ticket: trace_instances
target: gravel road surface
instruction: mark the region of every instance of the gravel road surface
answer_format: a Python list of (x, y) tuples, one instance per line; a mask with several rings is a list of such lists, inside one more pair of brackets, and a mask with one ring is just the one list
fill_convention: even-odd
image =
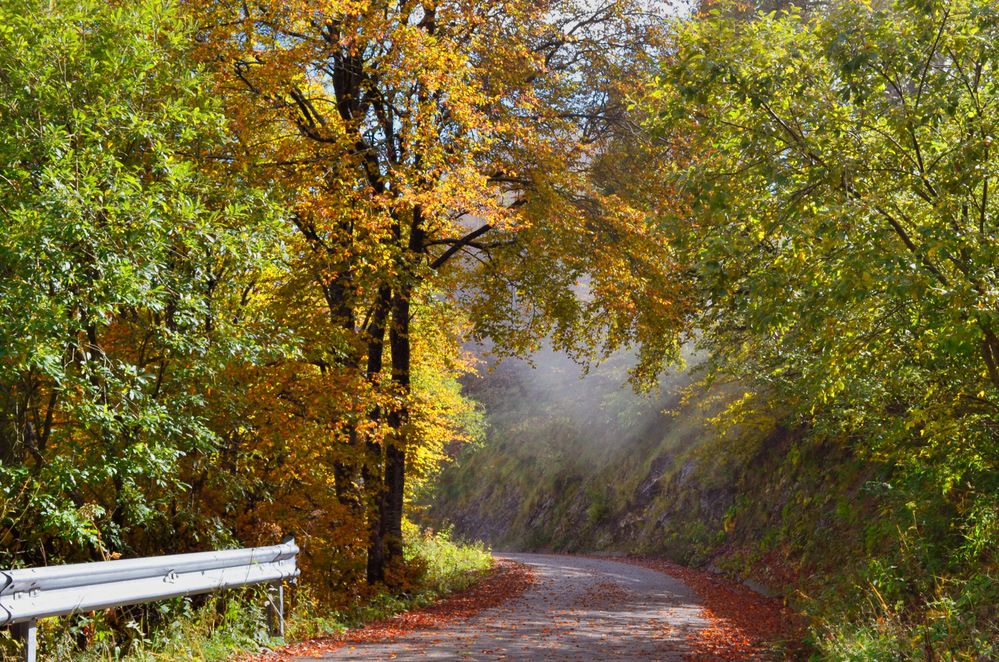
[(345, 646), (322, 659), (343, 660), (580, 660), (682, 660), (687, 648), (686, 635), (709, 624), (700, 613), (700, 605), (694, 593), (682, 582), (657, 571), (613, 561), (556, 555), (522, 554), (496, 554), (500, 557), (533, 566), (537, 581), (524, 594), (496, 608), (483, 611), (472, 618), (432, 630), (410, 633), (394, 641)]

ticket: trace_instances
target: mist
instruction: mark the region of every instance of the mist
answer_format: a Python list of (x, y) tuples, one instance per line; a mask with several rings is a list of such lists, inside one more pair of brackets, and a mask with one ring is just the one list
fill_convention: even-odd
[(593, 365), (584, 365), (549, 345), (525, 358), (498, 358), (489, 355), (488, 346), (480, 345), (470, 349), (482, 360), (478, 372), (463, 379), (464, 392), (483, 406), (490, 425), (490, 441), (516, 441), (518, 427), (529, 421), (534, 425), (559, 426), (561, 443), (573, 446), (626, 446), (640, 437), (647, 436), (650, 428), (666, 422), (682, 391), (691, 381), (690, 373), (702, 359), (692, 348), (684, 352), (685, 367), (662, 374), (657, 386), (647, 393), (637, 393), (627, 379), (636, 362), (635, 352), (622, 350)]

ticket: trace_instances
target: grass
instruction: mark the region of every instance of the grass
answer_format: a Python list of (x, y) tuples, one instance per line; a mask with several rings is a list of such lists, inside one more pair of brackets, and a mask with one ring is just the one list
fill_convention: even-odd
[(452, 536), (451, 529), (447, 528), (436, 532), (429, 529), (421, 530), (407, 522), (405, 556), (408, 563), (425, 563), (423, 582), (437, 593), (443, 594), (466, 588), (492, 566), (492, 556), (489, 549), (481, 543), (457, 543)]
[[(454, 540), (448, 530), (435, 532), (408, 525), (405, 531), (406, 578), (401, 592), (394, 594), (383, 591), (333, 610), (316, 600), (306, 583), (286, 593), (286, 640), (270, 636), (264, 588), (233, 590), (200, 598), (181, 598), (163, 601), (143, 608), (128, 608), (39, 621), (38, 633), (41, 660), (92, 662), (155, 662), (179, 660), (227, 660), (238, 654), (258, 652), (289, 642), (330, 635), (408, 610), (426, 606), (442, 596), (469, 587), (493, 565), (490, 551), (480, 544), (465, 544)], [(19, 651), (8, 630), (0, 630), (0, 660), (20, 660)]]

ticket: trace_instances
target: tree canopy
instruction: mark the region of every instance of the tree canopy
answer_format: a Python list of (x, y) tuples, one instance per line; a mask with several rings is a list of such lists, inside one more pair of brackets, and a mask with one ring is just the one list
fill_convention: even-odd
[(91, 1), (53, 9), (47, 3), (19, 0), (0, 6), (0, 181), (0, 430), (0, 454), (5, 516), (0, 535), (4, 554), (16, 554), (39, 543), (74, 558), (91, 547), (107, 554), (121, 549), (143, 527), (151, 538), (168, 535), (182, 525), (168, 510), (186, 490), (178, 463), (210, 453), (218, 435), (207, 424), (208, 393), (202, 388), (235, 361), (249, 360), (263, 350), (244, 312), (254, 282), (272, 258), (278, 235), (264, 190), (247, 184), (236, 172), (202, 163), (197, 157), (229, 140), (220, 110), (190, 58), (184, 22), (176, 7), (149, 2), (126, 7)]
[[(699, 321), (717, 358), (736, 370), (739, 363), (774, 385), (792, 385), (796, 399), (810, 409), (831, 410), (873, 441), (919, 434), (927, 452), (977, 463), (995, 461), (992, 428), (996, 406), (996, 274), (993, 183), (998, 165), (993, 150), (997, 14), (989, 3), (879, 6), (845, 2), (810, 19), (795, 11), (746, 22), (716, 14), (686, 27), (677, 38), (681, 48), (663, 71), (654, 107), (655, 123), (676, 154), (681, 184), (689, 199), (690, 220), (674, 226), (676, 238), (696, 272), (704, 304)], [(957, 437), (968, 446), (966, 455), (949, 452)], [(898, 421), (901, 429), (887, 430), (887, 420)]]
[[(896, 472), (882, 485), (909, 508), (920, 537), (949, 550), (947, 570), (992, 563), (999, 519), (999, 276), (996, 243), (998, 9), (993, 0), (847, 0), (765, 13), (756, 10), (788, 2), (706, 3), (690, 17), (646, 0), (113, 0), (4, 0), (0, 13), (0, 562), (35, 563), (261, 543), (296, 532), (316, 596), (332, 605), (385, 586), (404, 592), (417, 569), (403, 555), (404, 513), (459, 444), (482, 436), (483, 414), (459, 381), (478, 367), (470, 342), (504, 358), (554, 348), (585, 366), (627, 353), (633, 387), (652, 388), (688, 342), (706, 351), (709, 378), (731, 378), (748, 393), (715, 420), (736, 428), (758, 410)], [(932, 532), (918, 516), (932, 507), (943, 513)]]
[(683, 318), (682, 286), (673, 279), (664, 238), (637, 204), (605, 186), (592, 167), (630, 125), (625, 97), (652, 67), (662, 43), (664, 22), (635, 3), (613, 2), (596, 5), (568, 1), (547, 3), (392, 2), (289, 5), (285, 3), (211, 3), (204, 5), (201, 56), (216, 71), (219, 92), (230, 100), (241, 149), (233, 156), (262, 178), (277, 178), (286, 192), (289, 218), (298, 232), (299, 274), (312, 280), (330, 315), (325, 347), (312, 350), (317, 366), (354, 377), (390, 399), (359, 406), (344, 433), (350, 452), (337, 466), (340, 503), (368, 514), (368, 579), (382, 579), (384, 554), (399, 559), (406, 456), (415, 443), (409, 424), (414, 321), (426, 307), (449, 305), (465, 317), (468, 337), (488, 338), (500, 352), (524, 351), (551, 334), (560, 347), (582, 354), (645, 342), (645, 377), (676, 357), (677, 341), (671, 327)]
[[(997, 279), (995, 182), (999, 165), (995, 148), (999, 18), (994, 2), (839, 2), (809, 14), (796, 9), (747, 17), (721, 5), (679, 29), (674, 53), (660, 71), (647, 107), (653, 132), (672, 155), (674, 178), (688, 211), (661, 216), (690, 272), (699, 307), (695, 324), (718, 372), (734, 376), (794, 413), (793, 420), (818, 434), (849, 444), (866, 457), (900, 468), (901, 498), (912, 511), (919, 538), (964, 551), (945, 555), (952, 567), (993, 558), (984, 541), (996, 538), (997, 444)], [(943, 496), (949, 513), (943, 526), (930, 527), (928, 494)]]

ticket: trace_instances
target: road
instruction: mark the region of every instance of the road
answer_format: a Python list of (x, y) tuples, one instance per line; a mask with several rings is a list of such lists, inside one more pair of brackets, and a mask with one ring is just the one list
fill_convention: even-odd
[(497, 554), (497, 558), (506, 558), (532, 566), (537, 580), (525, 593), (496, 608), (483, 611), (472, 618), (432, 630), (412, 632), (392, 641), (345, 646), (322, 659), (341, 660), (658, 660), (682, 660), (687, 649), (686, 636), (707, 624), (694, 593), (682, 582), (660, 572), (614, 561), (555, 555), (521, 554)]

